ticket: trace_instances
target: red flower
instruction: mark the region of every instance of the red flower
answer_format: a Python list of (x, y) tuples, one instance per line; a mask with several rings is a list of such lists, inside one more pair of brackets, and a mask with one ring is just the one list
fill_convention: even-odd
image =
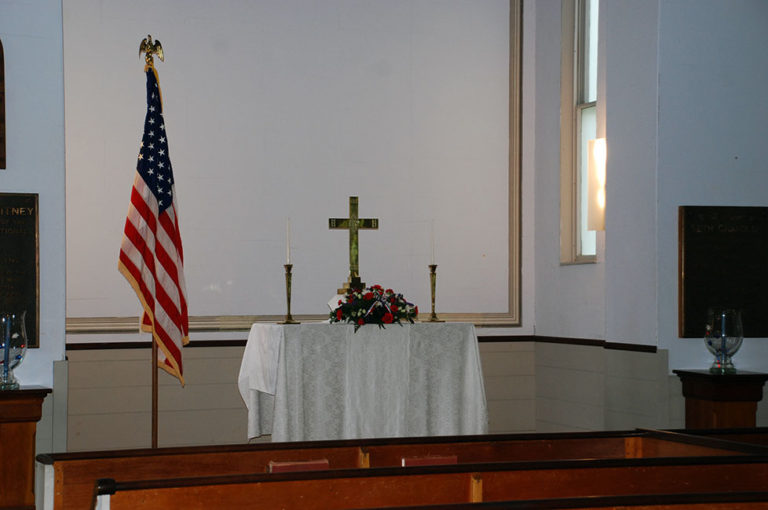
[(392, 312), (396, 312), (398, 311), (398, 307), (397, 306), (393, 304), (390, 308)]
[(364, 300), (372, 300), (374, 297), (373, 293), (371, 292), (367, 292), (363, 297)]
[(357, 322), (358, 326), (359, 324), (360, 326), (365, 324), (365, 322), (363, 318), (359, 318)]
[(414, 312), (417, 316), (419, 313), (419, 311), (418, 306), (416, 306), (415, 305)]
[(338, 300), (338, 305), (342, 305), (342, 300)]
[(340, 308), (339, 307), (336, 311), (336, 317), (338, 321), (341, 321), (342, 319), (342, 309)]
[(393, 290), (391, 289), (386, 289), (385, 292), (387, 294), (393, 294)]
[(386, 312), (382, 318), (382, 321), (386, 324), (390, 324), (392, 323), (394, 319), (392, 314), (388, 312), (387, 313)]

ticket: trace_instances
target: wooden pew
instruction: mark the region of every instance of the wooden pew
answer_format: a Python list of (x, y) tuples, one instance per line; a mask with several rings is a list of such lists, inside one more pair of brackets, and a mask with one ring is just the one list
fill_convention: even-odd
[(768, 456), (721, 456), (713, 457), (564, 460), (537, 462), (511, 462), (448, 465), (407, 468), (381, 468), (346, 470), (332, 470), (310, 473), (265, 474), (141, 481), (100, 480), (98, 488), (99, 500), (111, 510), (235, 508), (331, 509), (398, 506), (443, 505), (457, 503), (501, 502), (565, 498), (579, 498), (642, 495), (661, 498), (667, 495), (694, 493), (706, 494), (725, 491), (748, 492), (765, 491), (768, 478)]
[(211, 447), (169, 448), (39, 455), (37, 459), (42, 469), (40, 476), (46, 481), (45, 508), (66, 509), (83, 508), (91, 502), (95, 481), (101, 477), (137, 481), (157, 479), (264, 473), (270, 462), (292, 462), (325, 459), (331, 469), (392, 467), (401, 466), (403, 457), (434, 457), (455, 456), (458, 463), (571, 459), (704, 456), (756, 454), (754, 447), (722, 443), (710, 438), (697, 438), (682, 434), (644, 430), (646, 431), (552, 434), (527, 434), (418, 438), (378, 439), (347, 441), (326, 441), (295, 443), (268, 443)]
[(768, 491), (752, 491), (748, 492), (727, 492), (705, 493), (669, 494), (664, 495), (652, 494), (563, 498), (475, 503), (462, 503), (437, 505), (386, 507), (386, 510), (482, 510), (503, 509), (507, 510), (566, 509), (589, 509), (619, 508), (625, 510), (751, 510), (768, 508)]

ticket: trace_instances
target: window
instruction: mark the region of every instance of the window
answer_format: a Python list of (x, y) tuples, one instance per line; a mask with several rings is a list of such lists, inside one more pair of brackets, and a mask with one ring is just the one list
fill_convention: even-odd
[(596, 137), (597, 127), (596, 105), (597, 101), (597, 52), (598, 30), (598, 0), (562, 0), (561, 109), (561, 263), (595, 262), (596, 256), (596, 233), (587, 229), (587, 204), (585, 198), (587, 194), (587, 141)]

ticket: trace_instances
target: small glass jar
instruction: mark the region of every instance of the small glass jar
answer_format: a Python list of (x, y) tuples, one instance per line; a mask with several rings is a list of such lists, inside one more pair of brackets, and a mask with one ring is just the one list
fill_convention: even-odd
[(14, 390), (19, 388), (19, 384), (14, 375), (13, 370), (20, 365), (27, 351), (27, 339), (25, 327), (25, 322), (26, 310), (19, 313), (0, 312), (0, 390)]
[(737, 373), (732, 358), (739, 349), (743, 340), (743, 328), (740, 310), (726, 307), (709, 307), (707, 314), (707, 321), (705, 329), (705, 344), (710, 352), (715, 356), (713, 363), (710, 368), (710, 373), (723, 374)]

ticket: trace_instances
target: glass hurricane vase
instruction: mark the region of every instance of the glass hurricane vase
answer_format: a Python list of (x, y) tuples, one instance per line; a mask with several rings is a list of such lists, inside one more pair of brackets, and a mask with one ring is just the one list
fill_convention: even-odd
[(19, 313), (0, 313), (0, 390), (14, 390), (19, 388), (19, 384), (13, 374), (13, 370), (22, 362), (27, 349), (27, 340), (25, 326), (25, 319), (26, 311)]
[(715, 357), (710, 369), (710, 373), (723, 374), (735, 373), (736, 369), (733, 363), (732, 358), (741, 346), (743, 339), (743, 329), (741, 311), (733, 308), (717, 307), (710, 307), (707, 313), (707, 321), (705, 329), (705, 343), (708, 349)]

